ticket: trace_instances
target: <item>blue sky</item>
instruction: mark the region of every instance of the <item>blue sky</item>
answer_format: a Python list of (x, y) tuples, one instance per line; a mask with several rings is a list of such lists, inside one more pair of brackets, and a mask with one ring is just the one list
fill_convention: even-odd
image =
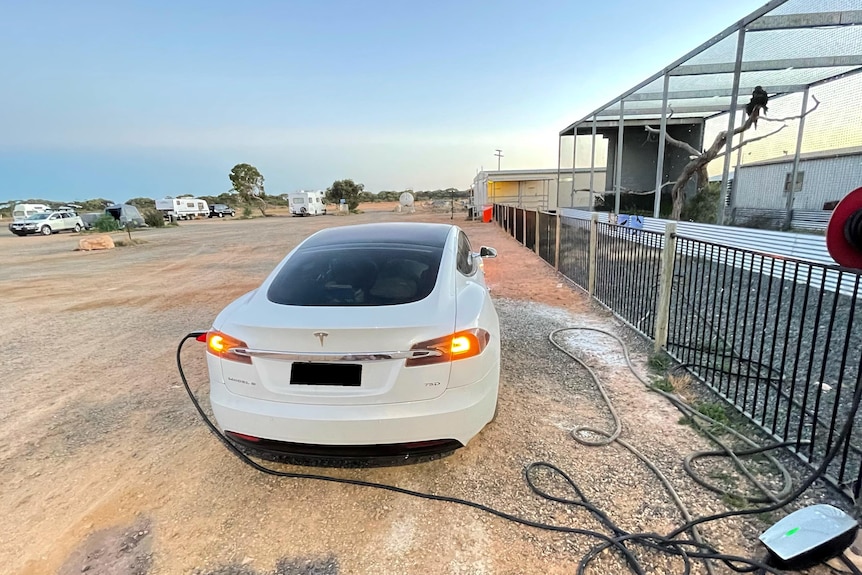
[(691, 2), (499, 0), (493, 2), (381, 0), (257, 1), (1, 1), (0, 6), (0, 78), (0, 201), (34, 197), (69, 201), (100, 197), (121, 201), (132, 197), (217, 194), (230, 188), (227, 173), (239, 161), (254, 164), (265, 174), (268, 193), (282, 193), (301, 188), (324, 188), (337, 178), (354, 178), (370, 190), (467, 188), (479, 167), (496, 167), (495, 148), (504, 149), (503, 168), (539, 168), (556, 166), (557, 132), (760, 6), (763, 0), (734, 0), (698, 4), (693, 19)]

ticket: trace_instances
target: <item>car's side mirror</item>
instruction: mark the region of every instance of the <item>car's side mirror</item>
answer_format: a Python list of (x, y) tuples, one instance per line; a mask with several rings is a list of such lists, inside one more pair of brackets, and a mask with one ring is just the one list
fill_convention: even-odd
[(482, 246), (479, 252), (479, 257), (484, 258), (493, 258), (497, 257), (497, 252), (494, 248)]

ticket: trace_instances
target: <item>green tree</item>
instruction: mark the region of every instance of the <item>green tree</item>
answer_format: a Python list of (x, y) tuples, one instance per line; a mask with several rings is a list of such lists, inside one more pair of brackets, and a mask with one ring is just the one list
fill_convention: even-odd
[(103, 211), (107, 206), (115, 204), (113, 201), (101, 198), (96, 198), (76, 203), (81, 206), (78, 210), (80, 212), (88, 212)]
[(137, 198), (133, 198), (126, 201), (126, 204), (132, 205), (136, 207), (140, 210), (155, 209), (155, 200), (150, 198), (140, 197)]
[(259, 208), (263, 216), (266, 216), (266, 208), (267, 206), (264, 185), (264, 178), (255, 166), (243, 163), (234, 166), (229, 174), (229, 178), (232, 184), (232, 188), (246, 203), (259, 202)]
[(360, 195), (364, 190), (364, 185), (355, 183), (351, 178), (334, 182), (326, 191), (326, 198), (327, 202), (335, 204), (340, 204), (341, 199), (344, 199), (348, 206), (349, 210), (353, 211), (357, 208), (360, 202)]

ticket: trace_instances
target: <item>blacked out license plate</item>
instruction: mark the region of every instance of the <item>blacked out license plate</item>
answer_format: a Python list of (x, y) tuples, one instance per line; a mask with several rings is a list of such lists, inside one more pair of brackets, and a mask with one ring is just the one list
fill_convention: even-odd
[(362, 364), (292, 363), (290, 385), (323, 385), (355, 387), (361, 385), (361, 378)]

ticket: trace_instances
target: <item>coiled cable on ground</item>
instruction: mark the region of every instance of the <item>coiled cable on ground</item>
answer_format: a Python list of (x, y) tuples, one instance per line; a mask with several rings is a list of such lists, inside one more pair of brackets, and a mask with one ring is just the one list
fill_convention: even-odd
[[(818, 469), (798, 488), (782, 500), (763, 508), (734, 511), (692, 519), (687, 510), (682, 512), (686, 522), (667, 535), (652, 533), (629, 533), (619, 527), (600, 509), (590, 503), (575, 481), (562, 470), (549, 462), (533, 462), (524, 469), (524, 478), (532, 493), (547, 500), (583, 508), (594, 516), (610, 533), (530, 520), (480, 503), (461, 498), (418, 491), (387, 484), (320, 474), (272, 469), (252, 460), (225, 436), (208, 417), (191, 389), (182, 367), (181, 352), (187, 341), (207, 332), (192, 332), (183, 337), (176, 350), (176, 361), (182, 383), (195, 409), (207, 427), (225, 446), (234, 455), (247, 465), (265, 474), (284, 478), (330, 482), (382, 490), (423, 499), (465, 506), (523, 526), (547, 531), (586, 536), (600, 541), (579, 562), (577, 573), (583, 575), (591, 562), (605, 549), (613, 549), (622, 557), (631, 572), (641, 575), (648, 573), (628, 545), (633, 544), (679, 558), (683, 563), (683, 575), (690, 575), (693, 560), (719, 561), (735, 572), (782, 573), (769, 565), (756, 559), (724, 554), (694, 536), (690, 539), (680, 536), (686, 532), (696, 533), (695, 526), (708, 522), (729, 517), (754, 514), (777, 509), (796, 498), (821, 476), (850, 432), (852, 417), (838, 435), (835, 445)], [(650, 467), (668, 489), (671, 485), (665, 476), (638, 451), (619, 438), (622, 426), (612, 403), (592, 370), (587, 368), (599, 384), (601, 393), (607, 400), (615, 422), (614, 431), (608, 432), (582, 427), (572, 434), (577, 440), (580, 433), (591, 432), (605, 437), (602, 443), (589, 440), (590, 444), (601, 445), (615, 441), (630, 450)], [(563, 498), (546, 492), (535, 484), (535, 473), (544, 470), (562, 479), (578, 498)], [(626, 345), (612, 333), (604, 332), (620, 342), (630, 368), (645, 385), (650, 385), (633, 370)], [(852, 409), (857, 411), (862, 395), (862, 386), (857, 386)], [(552, 337), (563, 329), (551, 333), (551, 342), (562, 350)], [(600, 331), (594, 328), (579, 328)]]

